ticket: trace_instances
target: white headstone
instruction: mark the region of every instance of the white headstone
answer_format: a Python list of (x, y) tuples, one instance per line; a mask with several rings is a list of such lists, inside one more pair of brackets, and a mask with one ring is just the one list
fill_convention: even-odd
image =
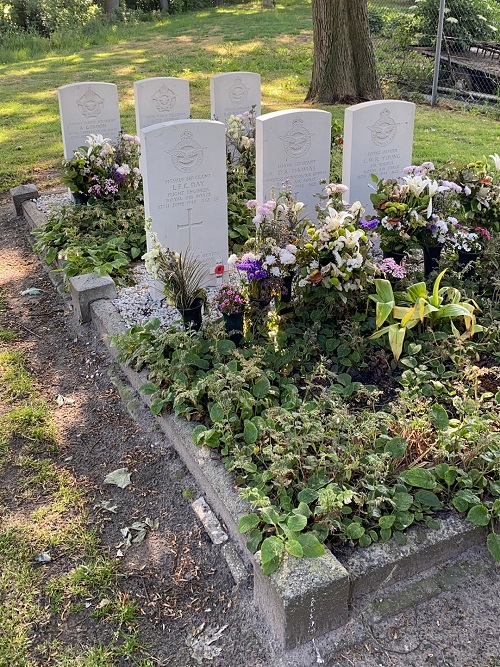
[(325, 186), (319, 183), (323, 179), (329, 183), (331, 139), (331, 113), (319, 110), (289, 110), (270, 113), (256, 118), (256, 198), (260, 203), (278, 195), (284, 181), (288, 182), (296, 199), (303, 202), (309, 215), (313, 214), (318, 200), (314, 195), (320, 193)]
[(232, 115), (238, 115), (251, 110), (254, 106), (256, 115), (261, 115), (261, 74), (246, 72), (231, 72), (212, 76), (210, 80), (211, 117), (224, 123)]
[(190, 118), (190, 97), (188, 80), (174, 77), (154, 77), (134, 82), (134, 91), (137, 133), (145, 127), (163, 122), (186, 119)]
[(227, 272), (228, 244), (227, 192), (225, 142), (225, 126), (220, 122), (205, 120), (181, 120), (154, 125), (141, 130), (141, 164), (144, 190), (145, 216), (152, 219), (152, 228), (164, 246), (179, 252), (185, 252), (188, 248), (205, 263), (214, 285), (221, 279), (216, 276), (215, 268), (223, 264)]
[(115, 142), (118, 138), (121, 129), (117, 87), (115, 84), (98, 82), (82, 82), (63, 86), (58, 89), (58, 94), (64, 153), (64, 157), (68, 160), (72, 158), (74, 150), (84, 145), (87, 137), (91, 134), (101, 135)]
[(345, 111), (343, 147), (343, 159), (342, 182), (350, 189), (345, 197), (352, 203), (359, 200), (368, 212), (373, 212), (369, 197), (374, 191), (374, 185), (371, 179), (371, 173), (375, 174), (380, 178), (399, 178), (404, 168), (412, 164), (412, 155), (415, 109), (415, 103), (396, 100), (383, 100), (363, 103), (348, 107)]

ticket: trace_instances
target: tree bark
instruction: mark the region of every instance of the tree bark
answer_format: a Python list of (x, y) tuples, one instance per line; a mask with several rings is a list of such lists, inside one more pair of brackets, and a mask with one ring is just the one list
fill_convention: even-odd
[(119, 0), (105, 0), (104, 5), (104, 9), (106, 14), (111, 14), (116, 10), (119, 8)]
[(167, 12), (167, 14), (170, 10), (170, 0), (159, 0), (160, 8), (161, 12)]
[(328, 104), (343, 103), (349, 104), (383, 98), (376, 69), (374, 53), (369, 29), (367, 0), (312, 0), (314, 53), (312, 79), (306, 101)]

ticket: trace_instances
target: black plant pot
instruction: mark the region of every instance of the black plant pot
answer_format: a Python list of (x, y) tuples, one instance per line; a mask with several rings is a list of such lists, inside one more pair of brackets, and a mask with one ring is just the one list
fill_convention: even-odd
[(383, 250), (383, 257), (386, 258), (390, 258), (394, 260), (397, 264), (401, 265), (405, 255), (405, 253), (388, 250)]
[(261, 298), (249, 297), (249, 303), (252, 310), (262, 311), (267, 310), (270, 304), (270, 298)]
[(442, 249), (442, 245), (437, 246), (429, 247), (423, 247), (424, 269), (424, 276), (428, 277), (432, 271), (437, 270), (439, 266), (439, 262), (441, 254)]
[(202, 320), (202, 314), (204, 303), (203, 299), (199, 298), (192, 303), (190, 308), (186, 309), (179, 309), (180, 314), (181, 313), (185, 329), (187, 330), (191, 328), (197, 332), (201, 328)]
[(237, 313), (231, 313), (229, 314), (223, 313), (223, 317), (225, 325), (225, 330), (229, 335), (229, 339), (233, 341), (235, 345), (239, 345), (243, 337), (243, 327), (244, 315), (242, 311)]
[(475, 272), (475, 262), (481, 257), (482, 253), (466, 252), (462, 250), (458, 250), (458, 265), (460, 270), (466, 268), (462, 275), (464, 279), (470, 279), (474, 276)]
[(78, 192), (73, 192), (72, 194), (73, 200), (76, 205), (85, 205), (88, 203), (89, 199), (89, 195), (87, 194), (82, 193)]
[(280, 295), (279, 299), (281, 303), (290, 303), (292, 296), (292, 284), (293, 278), (292, 274), (287, 276), (283, 277), (283, 286)]

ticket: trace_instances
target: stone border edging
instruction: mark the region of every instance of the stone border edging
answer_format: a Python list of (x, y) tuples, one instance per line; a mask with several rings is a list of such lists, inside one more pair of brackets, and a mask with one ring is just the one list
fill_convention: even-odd
[[(196, 446), (192, 439), (193, 425), (183, 419), (170, 415), (156, 417), (160, 426), (199, 485), (216, 514), (223, 520), (234, 544), (247, 565), (254, 569), (254, 600), (280, 646), (286, 649), (294, 649), (346, 624), (353, 606), (362, 597), (376, 590), (390, 579), (392, 583), (401, 582), (445, 562), (462, 556), (467, 549), (484, 544), (486, 530), (462, 520), (454, 515), (439, 520), (440, 528), (434, 531), (413, 526), (407, 532), (408, 540), (406, 546), (399, 546), (393, 541), (373, 544), (367, 548), (354, 550), (342, 563), (328, 550), (323, 557), (313, 559), (288, 557), (278, 571), (270, 576), (264, 576), (257, 560), (245, 547), (245, 538), (237, 532), (237, 521), (250, 509), (248, 504), (242, 499), (219, 458), (212, 450)], [(116, 359), (117, 353), (110, 345), (108, 337), (126, 331), (126, 325), (108, 298), (98, 298), (88, 303), (91, 321), (102, 338), (112, 357)], [(20, 207), (31, 229), (38, 227), (47, 219), (33, 201), (23, 201)], [(147, 371), (137, 372), (122, 364), (122, 371), (136, 390), (147, 381)], [(141, 395), (143, 401), (149, 406), (152, 398)]]

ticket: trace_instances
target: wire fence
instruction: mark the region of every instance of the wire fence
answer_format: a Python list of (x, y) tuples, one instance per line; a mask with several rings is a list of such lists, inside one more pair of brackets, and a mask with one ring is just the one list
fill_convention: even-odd
[[(432, 92), (434, 70), (436, 66), (437, 93), (441, 96), (452, 97), (465, 103), (498, 104), (500, 100), (500, 0), (423, 0), (368, 0), (371, 31), (379, 72), (384, 88), (385, 96), (415, 98), (421, 95), (430, 96)], [(436, 47), (442, 11), (442, 35), (440, 56), (436, 65)]]

